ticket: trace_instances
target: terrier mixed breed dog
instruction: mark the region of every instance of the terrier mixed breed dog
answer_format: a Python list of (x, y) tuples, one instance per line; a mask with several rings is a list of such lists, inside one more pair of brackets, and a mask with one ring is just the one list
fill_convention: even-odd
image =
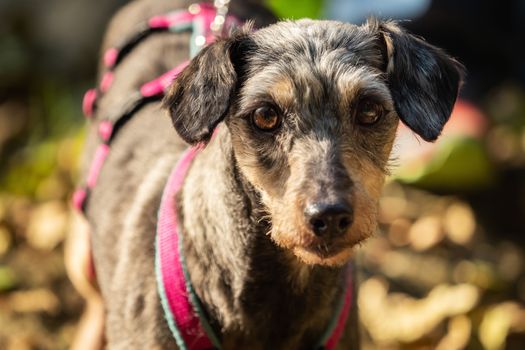
[[(312, 349), (319, 345), (345, 292), (348, 266), (356, 247), (374, 233), (380, 196), (399, 119), (427, 142), (437, 139), (451, 112), (459, 90), (462, 66), (441, 50), (408, 33), (394, 22), (371, 20), (360, 26), (332, 21), (306, 20), (280, 22), (255, 31), (246, 26), (202, 49), (173, 82), (163, 101), (172, 120), (158, 103), (149, 103), (137, 110), (116, 136), (86, 205), (96, 277), (104, 305), (105, 345), (111, 349), (174, 349), (181, 346), (165, 316), (155, 271), (155, 234), (162, 193), (171, 170), (189, 144), (206, 144), (194, 158), (170, 209), (177, 217), (185, 272), (209, 328), (218, 335), (214, 347), (225, 349)], [(166, 33), (148, 37), (133, 49), (115, 71), (112, 86), (98, 102), (95, 123), (122, 110), (123, 101), (142, 84), (180, 63), (188, 54), (189, 33)], [(132, 32), (136, 24), (175, 6), (172, 1), (137, 1), (124, 8), (112, 22), (104, 47), (110, 48)], [(327, 347), (341, 349), (359, 349), (356, 304), (351, 302), (350, 317), (344, 319), (337, 342)], [(256, 26), (272, 21), (272, 16), (251, 2), (233, 3), (230, 10), (240, 18), (255, 17)], [(87, 160), (92, 157), (99, 138), (94, 130), (88, 140)], [(91, 309), (98, 299), (90, 293)], [(190, 4), (178, 0), (179, 9)]]

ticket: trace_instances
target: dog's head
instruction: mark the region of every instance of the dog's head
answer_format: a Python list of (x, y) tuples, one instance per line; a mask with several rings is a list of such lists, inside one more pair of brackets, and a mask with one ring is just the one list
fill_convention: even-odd
[(438, 137), (451, 112), (461, 79), (461, 66), (439, 49), (405, 32), (395, 23), (372, 20), (361, 26), (329, 21), (302, 20), (295, 22), (282, 22), (255, 32), (245, 29), (202, 50), (175, 81), (165, 100), (178, 133), (189, 143), (207, 142), (217, 125), (224, 120), (230, 132), (234, 154), (241, 172), (259, 193), (271, 219), (271, 237), (279, 245), (290, 250), (308, 264), (340, 265), (350, 258), (353, 246), (367, 238), (375, 231), (378, 202), (399, 118), (426, 141), (433, 141)]

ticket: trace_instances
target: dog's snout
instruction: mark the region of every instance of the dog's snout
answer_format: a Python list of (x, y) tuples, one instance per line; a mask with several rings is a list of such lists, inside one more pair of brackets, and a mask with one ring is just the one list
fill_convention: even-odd
[(353, 213), (352, 209), (348, 204), (341, 202), (337, 203), (319, 203), (307, 205), (305, 209), (305, 218), (315, 235), (326, 238), (339, 236), (345, 233), (352, 223), (353, 219)]

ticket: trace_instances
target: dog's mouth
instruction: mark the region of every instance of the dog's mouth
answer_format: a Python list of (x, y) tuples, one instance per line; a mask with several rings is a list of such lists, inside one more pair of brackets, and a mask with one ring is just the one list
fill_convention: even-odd
[(345, 245), (337, 244), (320, 243), (307, 246), (297, 246), (293, 248), (293, 253), (302, 261), (306, 264), (311, 265), (340, 266), (348, 262), (352, 257), (355, 244), (343, 244)]

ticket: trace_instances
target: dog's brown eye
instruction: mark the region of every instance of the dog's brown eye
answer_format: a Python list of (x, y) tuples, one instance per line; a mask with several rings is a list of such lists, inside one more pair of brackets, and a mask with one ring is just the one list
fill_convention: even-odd
[(384, 110), (382, 105), (373, 101), (369, 100), (364, 100), (359, 103), (357, 110), (356, 118), (358, 123), (362, 125), (371, 125), (375, 123), (380, 119), (383, 114)]
[(270, 107), (260, 107), (253, 112), (252, 119), (253, 124), (259, 129), (265, 131), (272, 131), (276, 129), (280, 124), (281, 120), (280, 116), (274, 108)]

